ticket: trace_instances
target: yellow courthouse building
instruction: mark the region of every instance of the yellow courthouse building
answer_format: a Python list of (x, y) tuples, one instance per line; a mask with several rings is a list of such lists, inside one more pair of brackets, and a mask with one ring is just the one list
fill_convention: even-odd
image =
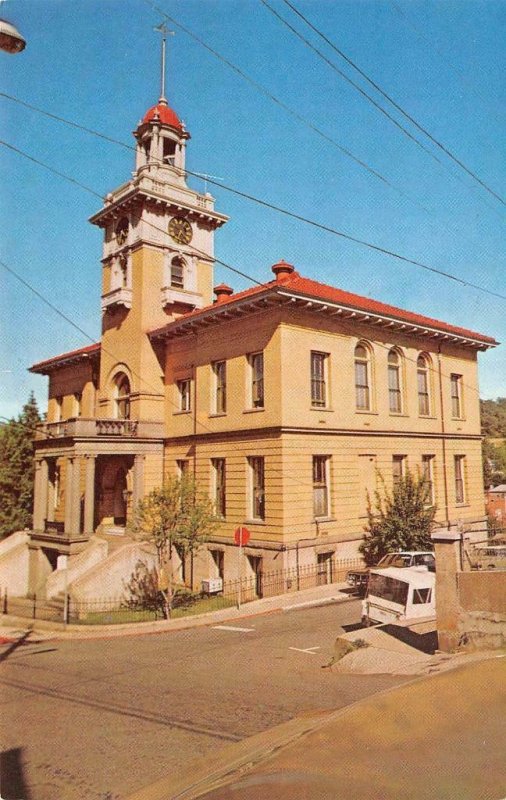
[(128, 521), (138, 500), (172, 474), (189, 470), (214, 500), (220, 525), (192, 563), (178, 566), (195, 587), (204, 578), (235, 578), (238, 570), (234, 530), (245, 525), (252, 536), (245, 549), (246, 574), (256, 578), (260, 595), (262, 573), (310, 564), (319, 570), (322, 580), (331, 579), (335, 561), (356, 555), (366, 521), (367, 499), (384, 480), (388, 486), (408, 469), (425, 474), (441, 525), (462, 521), (469, 529), (482, 526), (485, 513), (483, 487), (477, 367), (477, 353), (497, 344), (491, 338), (307, 279), (283, 261), (274, 265), (264, 284), (236, 294), (224, 283), (213, 289), (214, 233), (228, 218), (214, 209), (214, 198), (187, 187), (184, 156), (189, 133), (163, 97), (146, 114), (134, 134), (138, 144), (133, 178), (110, 194), (90, 221), (103, 229), (102, 341), (33, 365), (31, 371), (49, 375), (48, 417), (36, 440), (35, 512), (30, 541), (29, 591), (37, 591), (59, 566), (59, 556), (80, 559), (97, 536), (117, 547), (128, 538)]

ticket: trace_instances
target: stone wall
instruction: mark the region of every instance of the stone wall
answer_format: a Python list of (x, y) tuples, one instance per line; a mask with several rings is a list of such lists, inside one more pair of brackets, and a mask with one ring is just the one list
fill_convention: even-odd
[(463, 571), (462, 548), (462, 534), (456, 531), (440, 530), (432, 534), (436, 558), (436, 613), (439, 647), (442, 651), (451, 652), (461, 648), (472, 649), (492, 649), (506, 646), (506, 571), (481, 570), (477, 571)]

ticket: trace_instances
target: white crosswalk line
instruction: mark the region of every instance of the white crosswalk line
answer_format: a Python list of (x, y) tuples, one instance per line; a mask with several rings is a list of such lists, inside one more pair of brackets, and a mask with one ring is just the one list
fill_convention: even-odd
[(220, 626), (213, 626), (213, 629), (220, 630), (230, 631), (243, 632), (250, 632), (254, 631), (254, 628), (245, 628), (222, 625)]

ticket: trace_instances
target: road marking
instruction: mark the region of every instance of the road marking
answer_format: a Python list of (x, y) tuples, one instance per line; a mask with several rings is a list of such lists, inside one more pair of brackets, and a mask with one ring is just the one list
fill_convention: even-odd
[(254, 628), (245, 628), (222, 625), (220, 626), (213, 626), (213, 629), (240, 632), (250, 632), (254, 631)]
[(321, 649), (320, 646), (312, 646), (314, 647), (304, 649), (293, 647), (289, 647), (290, 650), (316, 655), (316, 650)]

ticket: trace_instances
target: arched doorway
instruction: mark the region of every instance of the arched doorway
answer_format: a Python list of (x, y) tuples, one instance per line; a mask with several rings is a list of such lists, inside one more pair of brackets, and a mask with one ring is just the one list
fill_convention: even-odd
[(129, 472), (133, 464), (133, 456), (109, 456), (99, 458), (98, 480), (98, 525), (104, 530), (111, 528), (124, 528), (127, 522), (128, 512), (128, 501), (131, 493), (129, 483), (130, 479)]

